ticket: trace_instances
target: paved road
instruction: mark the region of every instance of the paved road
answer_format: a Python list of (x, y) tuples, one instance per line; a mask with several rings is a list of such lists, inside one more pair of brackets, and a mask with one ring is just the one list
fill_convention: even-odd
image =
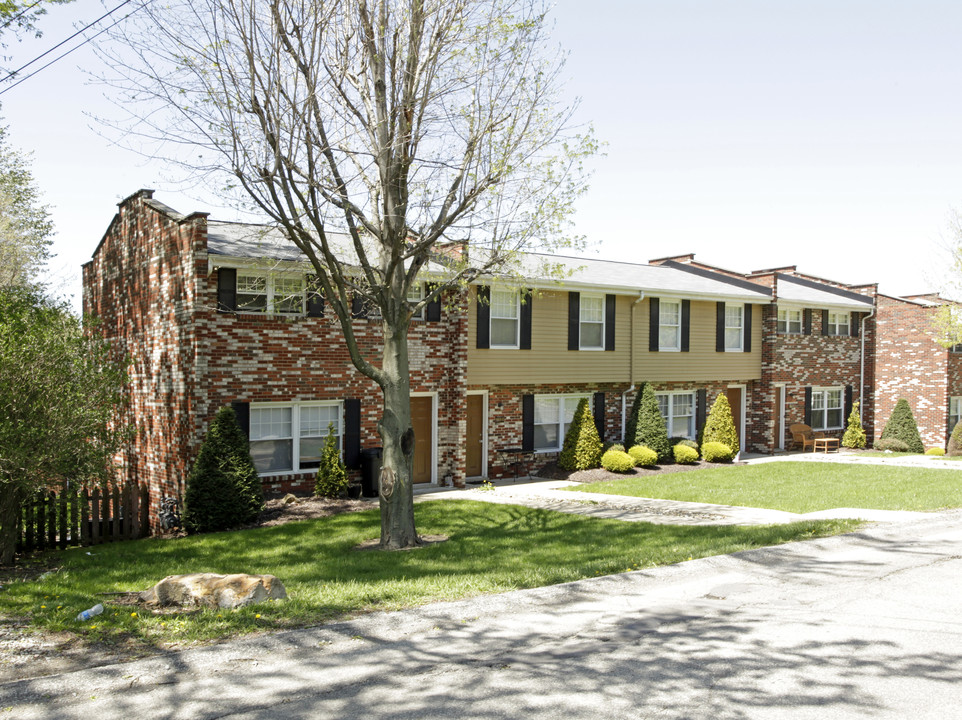
[(376, 615), (322, 628), (292, 632), (63, 675), (0, 685), (0, 718), (188, 719), (333, 718), (704, 718), (719, 720), (750, 718), (962, 718), (962, 512), (952, 511), (918, 521), (880, 525), (858, 534), (799, 543), (551, 587)]

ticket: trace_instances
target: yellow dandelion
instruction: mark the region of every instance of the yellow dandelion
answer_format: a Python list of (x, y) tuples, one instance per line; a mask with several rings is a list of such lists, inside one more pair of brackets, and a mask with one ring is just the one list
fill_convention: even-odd
[(137, 617), (137, 613), (135, 612), (133, 612), (129, 615), (132, 617)]
[(255, 617), (255, 619), (260, 619), (261, 617), (261, 615), (260, 614), (256, 614)]
[(41, 609), (46, 609), (46, 605), (40, 605)]

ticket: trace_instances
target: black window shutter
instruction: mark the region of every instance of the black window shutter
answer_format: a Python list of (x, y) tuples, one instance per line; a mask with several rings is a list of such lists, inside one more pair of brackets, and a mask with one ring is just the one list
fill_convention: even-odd
[(821, 324), (822, 322), (821, 335), (826, 336), (830, 333), (828, 332), (829, 326), (829, 310), (821, 310)]
[[(425, 320), (428, 322), (439, 322), (441, 319), (441, 300), (440, 295), (438, 297), (428, 302), (425, 308)], [(427, 284), (425, 288), (425, 293), (429, 295), (431, 293), (437, 288), (437, 284)]]
[(360, 468), (361, 422), (360, 399), (344, 399), (343, 457), (345, 465), (349, 468), (355, 469)]
[(716, 305), (716, 352), (725, 352), (725, 302), (719, 301)]
[(249, 440), (250, 424), (250, 403), (242, 401), (232, 401), (231, 406), (234, 411), (236, 420), (238, 425), (245, 435)]
[(352, 299), (352, 317), (356, 319), (363, 319), (368, 317), (367, 309), (365, 300), (360, 294), (355, 294)]
[(744, 307), (743, 320), (743, 352), (751, 352), (752, 348), (752, 305), (746, 303)]
[(847, 420), (852, 411), (853, 399), (853, 387), (849, 385), (845, 387), (844, 410), (843, 425), (847, 425)]
[(659, 351), (660, 315), (660, 300), (656, 297), (649, 298), (649, 352), (655, 352)]
[(218, 269), (218, 312), (231, 312), (236, 311), (236, 277), (237, 273), (236, 269), (222, 267)]
[(862, 314), (853, 312), (850, 317), (850, 335), (853, 337), (858, 337), (860, 330)]
[(526, 290), (522, 296), (522, 301), (520, 309), (520, 350), (531, 350), (533, 293)]
[(318, 284), (316, 276), (307, 275), (307, 313), (308, 317), (322, 317), (324, 312), (324, 297)]
[(602, 392), (596, 392), (593, 396), (593, 414), (596, 427), (600, 438), (604, 443), (605, 437), (605, 394)]
[(534, 449), (534, 395), (527, 394), (522, 396), (522, 449), (527, 452), (532, 452)]
[(805, 424), (811, 426), (812, 422), (812, 387), (805, 387), (804, 421)]
[(690, 348), (690, 300), (681, 300), (681, 352), (689, 352)]
[(490, 347), (490, 288), (487, 286), (478, 286), (477, 290), (476, 319), (477, 323), (476, 334), (476, 347), (479, 349), (486, 349)]
[(803, 335), (810, 335), (812, 326), (812, 313), (811, 309), (803, 309)]
[(580, 292), (568, 292), (568, 351), (579, 350), (580, 344)]
[(696, 434), (699, 433), (706, 423), (707, 417), (707, 389), (698, 389), (696, 392)]
[(616, 296), (608, 293), (605, 297), (605, 330), (604, 347), (605, 351), (615, 351), (615, 318)]

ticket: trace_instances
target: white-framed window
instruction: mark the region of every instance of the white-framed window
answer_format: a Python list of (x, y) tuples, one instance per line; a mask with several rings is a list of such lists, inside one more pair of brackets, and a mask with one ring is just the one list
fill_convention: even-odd
[(958, 422), (962, 421), (962, 397), (950, 397), (949, 406), (949, 433), (953, 430)]
[(580, 304), (579, 347), (583, 350), (604, 350), (605, 322), (605, 298), (601, 296), (580, 295)]
[(580, 401), (589, 395), (536, 395), (534, 402), (534, 450), (542, 452), (560, 451), (563, 446), (565, 436), (574, 416)]
[(743, 338), (744, 308), (740, 305), (725, 304), (725, 351), (742, 351), (743, 347)]
[(664, 419), (669, 437), (683, 437), (691, 439), (695, 438), (695, 394), (691, 391), (683, 391), (681, 392), (672, 392), (656, 393), (659, 411)]
[(849, 335), (850, 325), (850, 313), (846, 312), (838, 312), (828, 311), (828, 325), (827, 334), (834, 336), (845, 336)]
[(287, 472), (297, 472), (318, 467), (323, 446), (332, 425), (340, 449), (341, 445), (341, 405), (337, 402), (307, 402), (284, 404), (252, 404), (250, 410), (250, 451), (259, 474)]
[(777, 319), (777, 333), (782, 334), (801, 334), (802, 330), (802, 314), (801, 310), (779, 308)]
[(681, 301), (661, 300), (659, 304), (659, 351), (680, 351), (681, 325)]
[(843, 392), (842, 388), (813, 388), (812, 393), (811, 414), (812, 428), (816, 430), (826, 430), (841, 429), (844, 425)]
[[(419, 282), (409, 287), (407, 295), (408, 304), (415, 305), (421, 301), (424, 298), (423, 287)], [(412, 319), (420, 320), (424, 320), (424, 308), (423, 306), (412, 314)]]
[(237, 275), (236, 295), (237, 311), (242, 312), (276, 314), (302, 314), (305, 310), (305, 278), (301, 276), (276, 275), (238, 270)]
[(519, 348), (520, 319), (520, 293), (515, 290), (506, 290), (490, 289), (490, 348)]

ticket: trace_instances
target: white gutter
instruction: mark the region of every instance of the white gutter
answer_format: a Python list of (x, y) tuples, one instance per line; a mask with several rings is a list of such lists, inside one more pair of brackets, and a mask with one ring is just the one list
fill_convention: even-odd
[(861, 324), (860, 374), (859, 389), (860, 419), (864, 417), (865, 409), (863, 392), (864, 386), (865, 360), (865, 322), (875, 316), (877, 307), (873, 304), (872, 310), (867, 316), (862, 319)]
[(629, 350), (629, 379), (630, 387), (621, 395), (622, 407), (621, 435), (624, 440), (626, 429), (626, 418), (627, 414), (626, 399), (627, 395), (636, 389), (633, 379), (634, 327), (634, 314), (635, 306), (644, 299), (645, 295), (644, 291), (639, 291), (639, 297), (630, 305)]

